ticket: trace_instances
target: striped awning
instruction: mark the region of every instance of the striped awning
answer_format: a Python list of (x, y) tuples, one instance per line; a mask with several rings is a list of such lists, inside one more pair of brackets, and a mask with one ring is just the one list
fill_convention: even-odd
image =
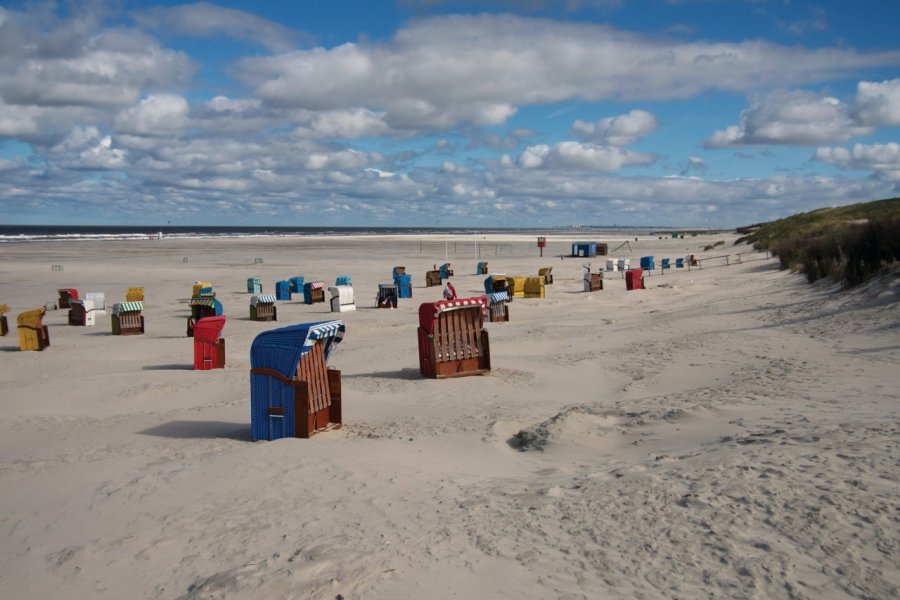
[(128, 302), (116, 303), (113, 308), (113, 314), (117, 315), (126, 312), (143, 311), (143, 302), (133, 301), (135, 302)]
[(214, 307), (216, 302), (216, 298), (209, 296), (195, 296), (190, 299), (190, 306), (203, 306)]
[(263, 294), (261, 295), (255, 295), (251, 297), (250, 302), (251, 306), (255, 306), (261, 303), (265, 304), (267, 303), (272, 304), (276, 302), (276, 296), (273, 294)]
[(324, 289), (325, 285), (325, 281), (313, 281), (315, 282), (310, 282), (308, 285), (313, 289)]
[[(325, 349), (326, 361), (336, 344), (341, 342), (345, 331), (345, 324), (340, 319), (315, 323), (298, 325), (262, 332), (254, 340), (251, 346), (251, 368), (263, 367), (275, 370), (288, 378), (293, 377), (297, 370), (298, 363), (303, 354), (309, 352), (319, 338), (325, 340)], [(251, 379), (257, 376), (251, 374)]]
[(498, 302), (509, 301), (509, 294), (505, 291), (501, 292), (494, 292), (488, 295), (491, 304)]

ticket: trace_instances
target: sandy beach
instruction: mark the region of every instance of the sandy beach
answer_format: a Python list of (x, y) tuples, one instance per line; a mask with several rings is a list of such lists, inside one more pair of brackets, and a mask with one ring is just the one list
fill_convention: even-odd
[[(528, 236), (426, 236), (148, 240), (4, 244), (0, 253), (0, 303), (10, 304), (10, 334), (0, 339), (0, 457), (0, 598), (30, 598), (347, 598), (887, 598), (900, 596), (900, 283), (895, 275), (842, 294), (833, 285), (811, 285), (759, 254), (735, 263), (734, 233), (667, 239), (643, 236), (615, 256), (640, 257), (731, 256), (729, 262), (647, 276), (645, 290), (628, 292), (619, 273), (607, 274), (603, 292), (582, 292), (581, 259), (560, 257), (577, 238), (551, 237), (543, 259)], [(343, 374), (343, 428), (302, 440), (250, 441), (249, 347), (256, 334), (269, 328), (338, 317), (346, 323), (346, 337), (328, 361)], [(430, 381), (419, 374), (416, 335), (418, 305), (440, 299), (441, 288), (424, 286), (424, 272), (447, 258), (456, 270), (452, 282), (462, 297), (483, 294), (483, 276), (474, 274), (477, 261), (488, 260), (490, 272), (527, 275), (552, 265), (554, 280), (543, 299), (514, 299), (508, 323), (488, 323), (493, 371), (483, 376)], [(145, 336), (111, 336), (108, 315), (94, 327), (68, 326), (66, 309), (47, 312), (51, 346), (43, 352), (19, 352), (14, 315), (57, 299), (57, 287), (106, 292), (107, 305), (123, 300), (129, 286), (145, 286)], [(337, 275), (352, 275), (358, 311), (336, 315), (324, 303), (278, 302), (278, 323), (249, 321), (246, 278), (261, 275), (264, 293), (273, 293), (274, 281), (298, 275), (332, 285)], [(193, 372), (193, 340), (184, 336), (192, 282), (210, 280), (225, 308), (226, 369)], [(413, 274), (413, 298), (392, 311), (373, 308), (377, 283), (389, 281), (395, 264)]]

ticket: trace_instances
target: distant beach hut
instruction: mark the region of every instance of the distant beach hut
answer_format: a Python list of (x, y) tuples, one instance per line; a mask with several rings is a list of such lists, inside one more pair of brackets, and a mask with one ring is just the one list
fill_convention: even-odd
[(212, 283), (208, 282), (198, 282), (193, 283), (192, 290), (192, 297), (207, 296), (215, 296)]
[(398, 298), (412, 298), (412, 291), (411, 274), (399, 274), (394, 277), (394, 283), (398, 289)]
[(378, 290), (376, 300), (376, 308), (397, 308), (399, 293), (398, 284), (392, 284), (382, 283), (378, 285)]
[(583, 283), (583, 291), (588, 292), (599, 291), (603, 289), (603, 281), (600, 273), (591, 273), (590, 269), (590, 265), (582, 265)]
[(335, 285), (340, 286), (344, 285), (348, 286), (352, 285), (351, 276), (347, 275), (337, 276), (336, 279)]
[(510, 297), (525, 297), (525, 292), (524, 288), (525, 280), (525, 276), (507, 276), (508, 288), (508, 292), (510, 293)]
[(418, 344), (419, 351), (420, 371), (424, 377), (435, 378), (481, 374), (491, 370), (488, 332), (483, 329), (483, 322), (486, 299), (482, 297), (423, 303), (419, 308)]
[(288, 279), (291, 294), (298, 294), (303, 293), (304, 289), (304, 284), (305, 278), (302, 276), (296, 276)]
[(58, 289), (59, 298), (58, 303), (59, 309), (65, 309), (70, 308), (70, 300), (79, 300), (79, 295), (77, 290), (73, 288), (62, 288)]
[(639, 268), (637, 269), (630, 269), (625, 272), (626, 288), (628, 290), (635, 290), (644, 289), (643, 270)]
[(488, 313), (490, 322), (509, 322), (509, 309), (508, 305), (509, 299), (509, 294), (505, 291), (500, 292), (493, 292), (486, 295), (488, 303)]
[(196, 296), (191, 298), (189, 303), (191, 311), (191, 315), (187, 320), (187, 336), (192, 337), (197, 322), (205, 317), (220, 316), (224, 314), (223, 304), (215, 298), (210, 296)]
[(128, 287), (126, 294), (126, 302), (144, 302), (144, 287)]
[(251, 375), (251, 427), (253, 440), (272, 440), (288, 437), (308, 438), (314, 433), (341, 426), (341, 371), (327, 368), (328, 358), (336, 345), (341, 342), (345, 332), (345, 324), (339, 320), (302, 324), (263, 332), (256, 336), (250, 349)]
[(0, 304), (0, 336), (6, 336), (9, 330), (8, 325), (6, 314), (10, 309), (7, 304)]
[(351, 285), (337, 285), (328, 288), (330, 295), (331, 312), (341, 312), (356, 311), (356, 306), (354, 300), (354, 291)]
[(143, 334), (145, 330), (144, 322), (144, 318), (142, 314), (143, 306), (143, 302), (136, 302), (124, 302), (114, 304), (112, 309), (111, 322), (112, 335), (134, 335)]
[(596, 250), (596, 254), (600, 256), (606, 256), (608, 253), (608, 245), (609, 244), (605, 243), (595, 242)]
[(303, 292), (305, 304), (312, 304), (326, 301), (325, 300), (324, 292), (325, 292), (325, 281), (312, 281), (304, 284)]
[(426, 287), (439, 286), (442, 284), (441, 279), (440, 270), (435, 269), (433, 270), (426, 271), (425, 277), (425, 281)]
[(596, 242), (576, 242), (572, 244), (571, 257), (594, 257), (597, 253), (597, 249)]
[(524, 278), (523, 295), (526, 298), (545, 298), (545, 281), (543, 276), (533, 276)]
[(640, 258), (640, 267), (642, 270), (649, 271), (655, 270), (654, 256), (644, 256)]
[(440, 274), (440, 278), (443, 280), (448, 278), (453, 277), (454, 274), (450, 263), (445, 263), (441, 265), (439, 270)]
[(46, 312), (45, 308), (36, 308), (20, 313), (17, 317), (17, 325), (20, 349), (22, 351), (41, 351), (50, 346), (48, 327), (42, 324), (42, 319)]
[(484, 275), (488, 274), (488, 261), (477, 262), (476, 275)]
[(549, 285), (553, 283), (552, 267), (543, 267), (539, 269), (538, 274), (544, 277), (545, 281), (545, 284)]
[(251, 295), (250, 304), (250, 319), (254, 321), (277, 321), (276, 295), (272, 294), (261, 295)]
[(289, 280), (282, 280), (276, 282), (275, 288), (277, 300), (282, 301), (291, 301), (291, 284)]
[(260, 276), (252, 276), (247, 279), (247, 289), (248, 293), (255, 294), (260, 294), (262, 291), (261, 279)]
[(208, 370), (225, 367), (225, 341), (221, 334), (226, 322), (225, 315), (203, 317), (194, 325), (194, 370)]

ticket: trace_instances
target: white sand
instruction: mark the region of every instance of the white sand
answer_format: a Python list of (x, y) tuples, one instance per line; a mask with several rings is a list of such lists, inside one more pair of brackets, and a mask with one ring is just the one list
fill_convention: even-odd
[[(418, 374), (416, 334), (418, 303), (439, 299), (441, 288), (424, 288), (424, 270), (443, 261), (444, 238), (405, 238), (252, 239), (10, 244), (0, 250), (0, 301), (11, 304), (11, 335), (1, 339), (0, 464), (0, 598), (63, 598), (509, 598), (884, 598), (900, 596), (900, 368), (900, 287), (896, 276), (844, 295), (777, 270), (774, 259), (647, 277), (648, 290), (627, 293), (622, 278), (607, 279), (604, 292), (581, 293), (580, 259), (538, 258), (533, 239), (492, 237), (483, 250), (493, 272), (529, 275), (550, 264), (556, 277), (544, 300), (514, 300), (509, 324), (489, 324), (493, 367), (491, 375), (434, 381)], [(259, 273), (268, 293), (276, 280), (297, 275), (333, 282), (336, 275), (351, 274), (360, 310), (342, 315), (348, 333), (330, 363), (343, 371), (344, 428), (305, 440), (249, 441), (249, 345), (256, 334), (271, 327), (333, 318), (326, 304), (279, 303), (279, 323), (249, 322), (246, 277)], [(120, 301), (129, 285), (146, 286), (146, 336), (109, 336), (108, 317), (93, 328), (69, 327), (64, 309), (47, 314), (52, 346), (44, 352), (18, 352), (14, 315), (55, 299), (58, 286), (105, 292), (109, 303)], [(211, 280), (226, 310), (227, 369), (192, 372), (192, 341), (184, 335), (191, 283)], [(632, 242), (630, 257), (735, 254), (731, 234)], [(413, 273), (414, 297), (391, 311), (371, 309), (376, 288), (399, 263)], [(481, 293), (483, 276), (475, 276), (474, 243), (460, 238), (451, 257), (460, 294)], [(721, 238), (729, 243), (705, 254), (701, 246)], [(561, 239), (553, 239), (548, 255), (569, 249)]]

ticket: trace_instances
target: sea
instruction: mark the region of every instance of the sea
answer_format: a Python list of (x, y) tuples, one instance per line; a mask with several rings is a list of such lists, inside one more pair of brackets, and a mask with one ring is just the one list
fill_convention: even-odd
[(438, 234), (467, 236), (477, 234), (502, 234), (565, 235), (584, 234), (587, 240), (596, 235), (630, 233), (636, 236), (687, 230), (668, 228), (601, 226), (580, 226), (537, 228), (396, 227), (333, 227), (269, 226), (191, 226), (149, 225), (94, 226), (76, 225), (0, 225), (0, 244), (57, 241), (83, 241), (145, 239), (158, 237), (171, 238), (242, 238), (265, 237), (368, 235), (409, 235)]

